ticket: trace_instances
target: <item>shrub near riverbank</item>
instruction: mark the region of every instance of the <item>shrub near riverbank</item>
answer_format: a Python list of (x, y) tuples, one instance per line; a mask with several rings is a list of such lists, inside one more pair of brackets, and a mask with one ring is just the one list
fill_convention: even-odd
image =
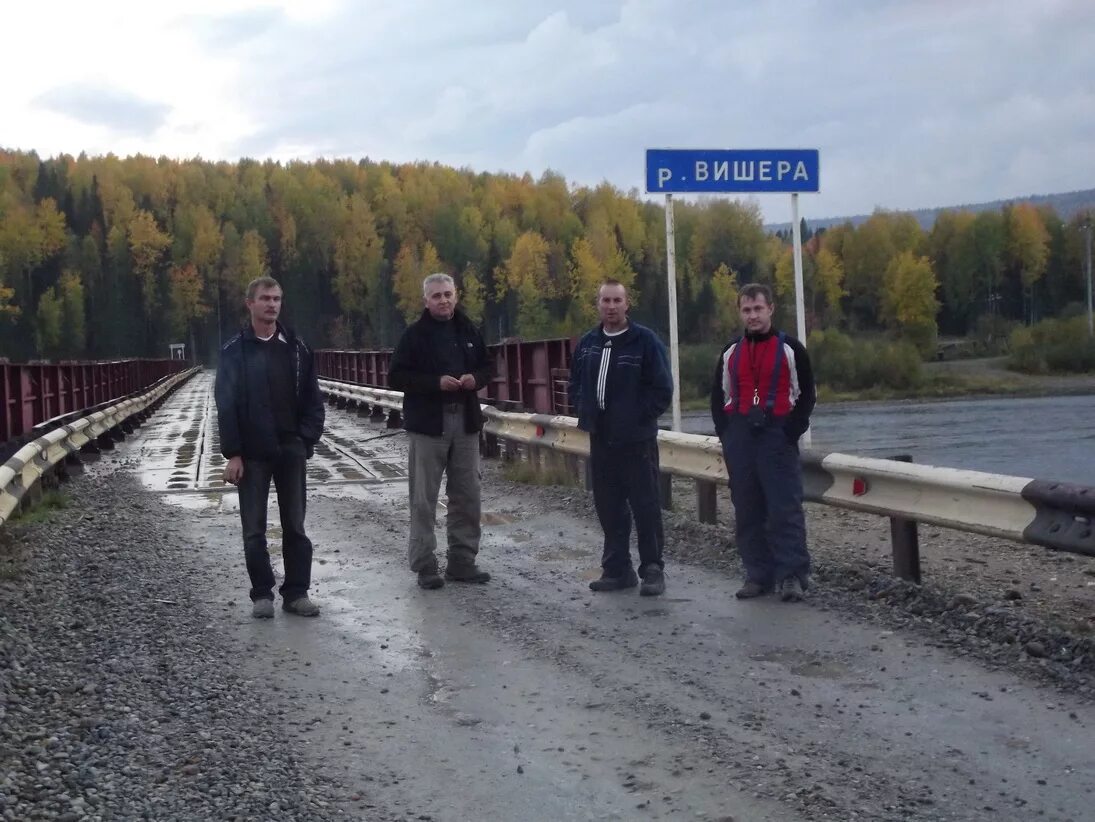
[(1029, 374), (1066, 373), (1083, 373), (1095, 371), (1095, 340), (1089, 334), (1086, 316), (1046, 320), (1030, 327), (1016, 328), (1010, 338), (1011, 355), (1008, 367)]
[(921, 385), (923, 381), (921, 357), (914, 345), (905, 341), (886, 341), (878, 339), (854, 339), (836, 329), (815, 331), (809, 335), (808, 346), (816, 380), (819, 384), (838, 391), (853, 391), (878, 387), (901, 391), (913, 389)]

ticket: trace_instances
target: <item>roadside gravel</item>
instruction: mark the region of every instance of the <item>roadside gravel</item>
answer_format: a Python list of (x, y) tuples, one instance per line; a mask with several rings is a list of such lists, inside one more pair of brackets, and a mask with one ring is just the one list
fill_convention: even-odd
[(312, 771), (295, 750), (293, 694), (250, 672), (245, 648), (216, 629), (213, 612), (224, 605), (203, 598), (205, 566), (193, 557), (193, 550), (160, 527), (166, 511), (159, 501), (116, 476), (107, 486), (85, 479), (66, 486), (72, 506), (46, 523), (6, 526), (0, 533), (0, 765), (0, 818), (7, 820), (185, 820), (337, 819), (339, 786)]

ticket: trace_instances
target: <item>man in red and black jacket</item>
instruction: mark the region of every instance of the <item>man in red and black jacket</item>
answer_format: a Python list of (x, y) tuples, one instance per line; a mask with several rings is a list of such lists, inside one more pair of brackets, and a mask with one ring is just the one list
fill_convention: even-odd
[(817, 396), (807, 351), (800, 341), (775, 329), (772, 324), (774, 304), (769, 287), (751, 283), (739, 291), (738, 306), (746, 334), (730, 342), (720, 355), (711, 391), (711, 411), (715, 429), (722, 444), (736, 520), (736, 541), (747, 579), (736, 595), (740, 600), (764, 595), (778, 588), (784, 601), (800, 601), (809, 582), (810, 558), (806, 543), (803, 489), (798, 440), (807, 429)]

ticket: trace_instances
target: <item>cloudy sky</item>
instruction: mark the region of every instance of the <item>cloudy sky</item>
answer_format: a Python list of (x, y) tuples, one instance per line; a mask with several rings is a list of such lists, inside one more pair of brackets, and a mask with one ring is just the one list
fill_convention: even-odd
[[(1095, 3), (1090, 0), (778, 0), (576, 0), (567, 3), (530, 0), (176, 0), (30, 3), (5, 3), (0, 69), (0, 146), (41, 153), (136, 153), (213, 159), (359, 157), (397, 161), (427, 160), (488, 171), (559, 171), (573, 182), (642, 188), (646, 147), (746, 148), (797, 147), (821, 149), (821, 193), (801, 196), (807, 218), (969, 202), (1095, 187)], [(772, 194), (757, 200), (771, 222), (788, 219), (787, 196)]]

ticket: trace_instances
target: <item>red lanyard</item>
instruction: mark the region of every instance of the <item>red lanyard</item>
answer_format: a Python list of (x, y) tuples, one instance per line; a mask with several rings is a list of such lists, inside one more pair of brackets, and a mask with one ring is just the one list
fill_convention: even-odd
[(760, 404), (759, 393), (760, 369), (760, 363), (757, 350), (758, 346), (757, 341), (749, 341), (749, 364), (754, 380), (754, 393), (752, 403), (755, 407)]

